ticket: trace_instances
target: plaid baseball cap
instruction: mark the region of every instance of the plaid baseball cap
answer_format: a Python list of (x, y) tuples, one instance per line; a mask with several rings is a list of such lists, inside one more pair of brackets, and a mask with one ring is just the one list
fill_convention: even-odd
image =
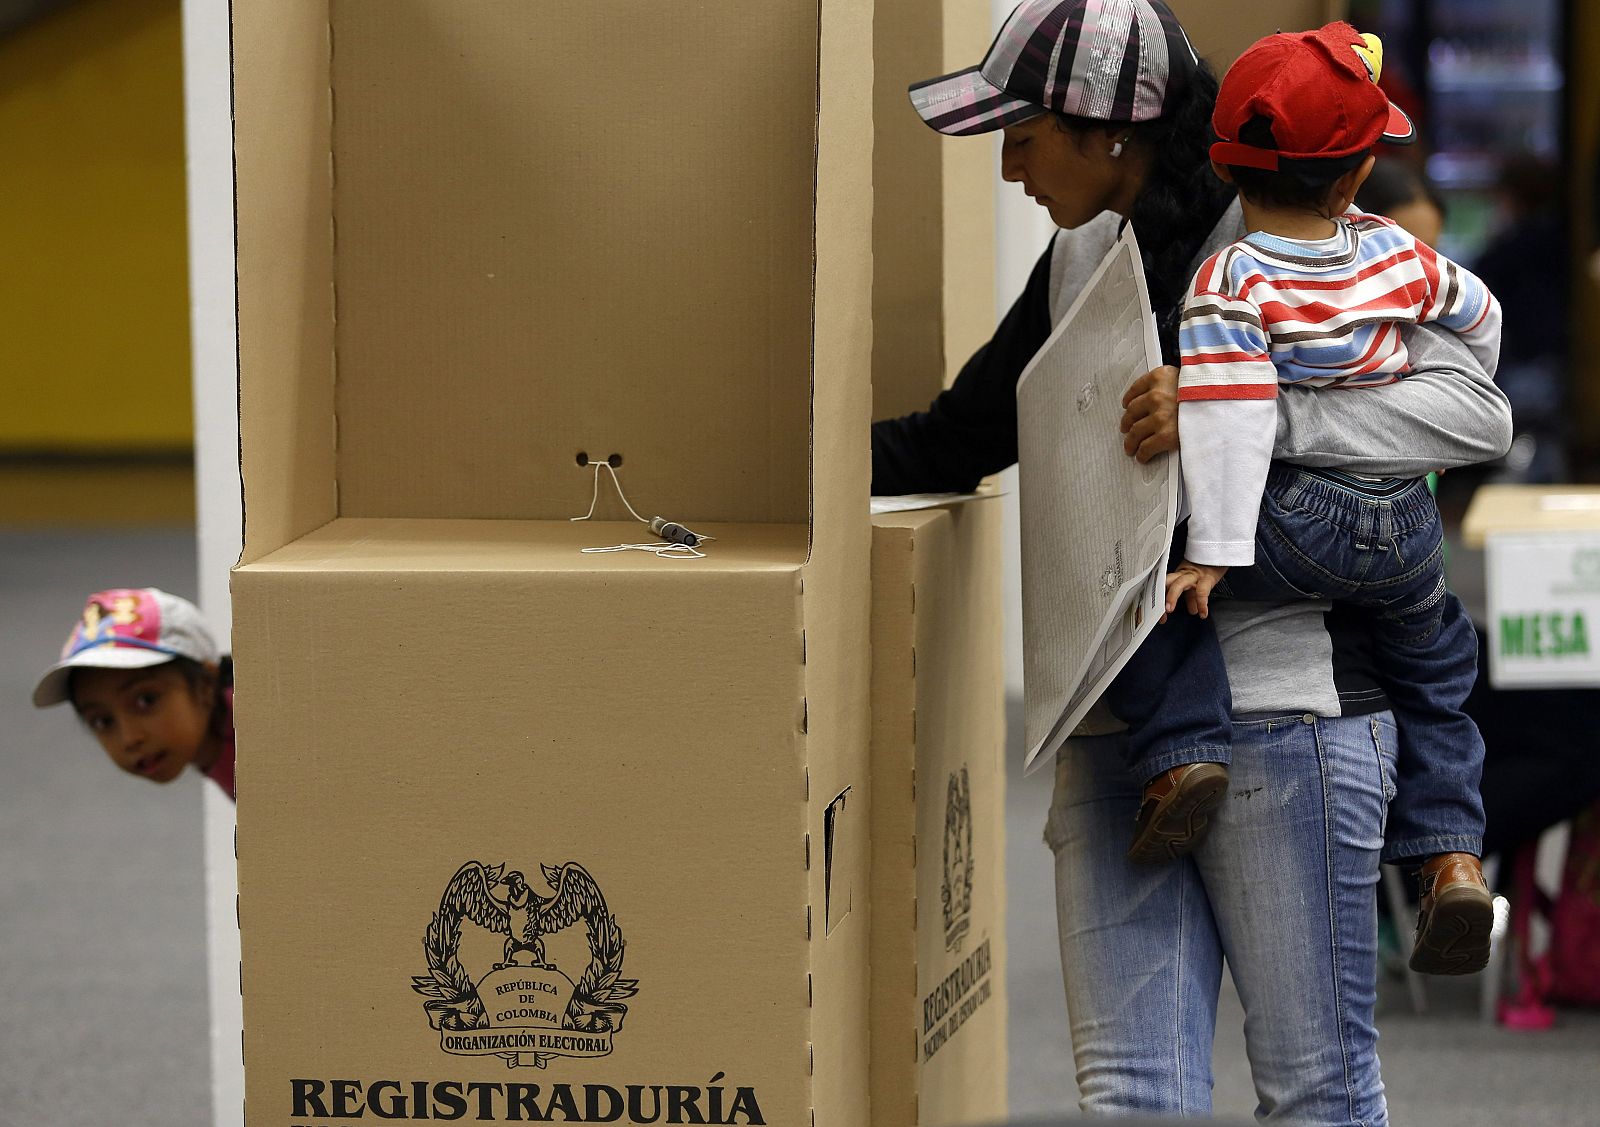
[[(1364, 152), (1379, 142), (1407, 145), (1416, 139), (1416, 129), (1405, 113), (1391, 103), (1378, 85), (1382, 69), (1383, 46), (1376, 35), (1359, 33), (1347, 23), (1335, 22), (1315, 31), (1276, 34), (1258, 41), (1234, 62), (1222, 82), (1212, 124), (1220, 140), (1212, 146), (1211, 157), (1218, 164), (1277, 171), (1288, 162), (1345, 158)], [(1269, 123), (1273, 149), (1240, 142), (1240, 130), (1257, 117)]]
[(1199, 60), (1182, 27), (1163, 0), (1025, 0), (1010, 14), (980, 65), (911, 86), (911, 104), (928, 125), (942, 133), (959, 136), (987, 133), (1049, 111), (1103, 121), (1134, 123), (1161, 118), (1184, 89)]
[(36, 707), (46, 707), (68, 701), (71, 672), (76, 668), (138, 669), (157, 665), (182, 657), (204, 664), (219, 661), (219, 649), (204, 624), (200, 611), (186, 600), (154, 588), (105, 590), (90, 596), (61, 653), (61, 659), (43, 674), (31, 697)]

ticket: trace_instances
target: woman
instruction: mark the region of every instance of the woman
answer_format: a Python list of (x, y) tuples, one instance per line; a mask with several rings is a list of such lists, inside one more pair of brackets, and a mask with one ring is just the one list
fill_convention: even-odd
[[(1055, 853), (1063, 968), (1083, 1109), (1094, 1114), (1209, 1112), (1212, 1040), (1223, 959), (1227, 959), (1246, 1011), (1246, 1040), (1262, 1116), (1272, 1122), (1373, 1125), (1387, 1122), (1375, 1048), (1376, 926), (1374, 904), (1386, 804), (1393, 788), (1395, 727), (1364, 655), (1364, 639), (1334, 607), (1307, 602), (1214, 607), (1235, 708), (1231, 792), (1206, 842), (1192, 857), (1164, 866), (1136, 867), (1123, 854), (1141, 789), (1120, 764), (1117, 725), (1097, 711), (1060, 754), (1046, 838)], [(1002, 175), (1048, 209), (1060, 231), (994, 335), (927, 411), (873, 426), (874, 493), (963, 490), (1017, 460), (1015, 384), (1022, 370), (1069, 307), (1126, 218), (1138, 234), (1164, 358), (1174, 363), (1183, 291), (1199, 261), (1244, 233), (1237, 206), (1208, 168), (1209, 122), (1217, 85), (1162, 0), (1027, 0), (1009, 18), (980, 67), (912, 87), (912, 102), (928, 125), (955, 136), (1003, 130)], [(1510, 437), (1505, 401), (1459, 343), (1423, 328), (1407, 334), (1415, 370), (1405, 381), (1332, 406), (1312, 392), (1282, 395), (1277, 458), (1405, 477), (1500, 455)], [(1135, 380), (1124, 399), (1125, 450), (1142, 461), (1176, 448), (1175, 369), (1166, 366)]]

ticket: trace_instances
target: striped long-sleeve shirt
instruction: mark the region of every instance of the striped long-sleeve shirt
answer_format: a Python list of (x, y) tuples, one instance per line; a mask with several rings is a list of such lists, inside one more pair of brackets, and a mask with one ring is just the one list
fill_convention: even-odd
[(1257, 231), (1217, 253), (1201, 266), (1190, 287), (1180, 331), (1179, 427), (1184, 478), (1192, 511), (1186, 554), (1195, 563), (1234, 566), (1253, 564), (1255, 528), (1275, 436), (1277, 388), (1282, 384), (1355, 390), (1401, 379), (1409, 365), (1399, 326), (1432, 321), (1459, 334), (1492, 376), (1499, 358), (1500, 304), (1476, 276), (1418, 242), (1389, 219), (1352, 212), (1342, 216), (1331, 239), (1307, 243)]

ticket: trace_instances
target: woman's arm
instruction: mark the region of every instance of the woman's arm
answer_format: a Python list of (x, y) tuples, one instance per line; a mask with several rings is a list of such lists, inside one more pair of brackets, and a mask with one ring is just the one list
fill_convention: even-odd
[(1280, 388), (1275, 459), (1315, 467), (1336, 467), (1375, 475), (1417, 477), (1432, 471), (1470, 465), (1504, 456), (1512, 439), (1510, 403), (1455, 334), (1431, 325), (1419, 325), (1403, 330), (1413, 370), (1402, 380), (1379, 388), (1319, 390), (1289, 387)]
[(928, 410), (874, 423), (872, 431), (873, 495), (931, 492), (968, 492), (984, 477), (1008, 467), (1017, 461), (1016, 382), (1051, 332), (1049, 294), (1051, 252), (1048, 248), (1036, 264), (1022, 292), (988, 342), (969, 359), (950, 388), (939, 394)]

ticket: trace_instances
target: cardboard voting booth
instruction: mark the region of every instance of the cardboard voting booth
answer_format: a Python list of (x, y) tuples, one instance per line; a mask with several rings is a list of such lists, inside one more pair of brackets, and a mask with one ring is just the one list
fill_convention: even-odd
[(1600, 641), (1593, 632), (1600, 626), (1600, 487), (1491, 485), (1478, 489), (1462, 525), (1468, 545), (1485, 550), (1490, 678), (1495, 688), (1550, 688), (1600, 685)]
[[(937, 1127), (995, 1122), (1005, 1117), (1007, 1068), (1004, 905), (1004, 683), (1001, 638), (999, 501), (982, 502), (874, 517), (872, 535), (871, 993), (871, 1121), (874, 1127)], [(910, 107), (908, 85), (971, 65), (992, 37), (987, 6), (960, 0), (876, 0), (874, 38), (873, 419), (924, 409), (994, 329), (994, 146), (983, 139), (949, 139), (927, 128)]]
[(1006, 1118), (1007, 1010), (1005, 990), (1004, 685), (1001, 656), (999, 503), (985, 500), (939, 509), (883, 515), (873, 519), (872, 997), (872, 1122), (875, 1127), (991, 1123)]
[[(322, 1125), (360, 1119), (865, 1125), (868, 1114), (868, 445), (871, 343), (872, 6), (859, 0), (554, 5), (526, 0), (234, 0), (241, 449), (247, 542), (233, 580), (239, 757), (238, 849), (247, 1121), (251, 1127)], [(571, 524), (591, 495), (580, 457), (616, 460), (633, 504), (718, 537), (704, 560), (582, 555), (580, 548), (642, 538), (639, 524)]]

